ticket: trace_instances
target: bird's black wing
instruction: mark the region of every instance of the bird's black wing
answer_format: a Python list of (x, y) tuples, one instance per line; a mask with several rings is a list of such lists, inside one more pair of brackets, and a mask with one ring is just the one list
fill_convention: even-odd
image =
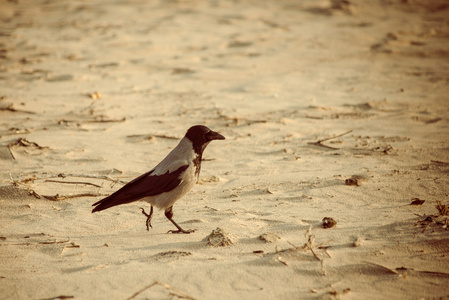
[(146, 197), (153, 196), (170, 191), (176, 187), (181, 183), (180, 175), (188, 168), (187, 163), (172, 172), (167, 171), (166, 173), (159, 175), (153, 175), (153, 170), (140, 176), (133, 180), (111, 195), (95, 203), (91, 206), (97, 206), (91, 211), (94, 212), (99, 211), (118, 205), (134, 202)]

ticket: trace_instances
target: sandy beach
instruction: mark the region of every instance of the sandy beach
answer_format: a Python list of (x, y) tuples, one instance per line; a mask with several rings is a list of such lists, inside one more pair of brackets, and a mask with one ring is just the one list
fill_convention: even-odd
[[(447, 0), (349, 0), (316, 1), (194, 0), (140, 0), (90, 1), (0, 0), (0, 299), (440, 299), (449, 299), (449, 4)], [(225, 136), (227, 140), (213, 142), (205, 149), (199, 183), (174, 205), (175, 220), (184, 228), (197, 229), (192, 234), (168, 234), (174, 228), (161, 211), (155, 211), (153, 226), (148, 232), (140, 208), (150, 209), (144, 201), (118, 206), (93, 214), (91, 205), (155, 166), (174, 148), (190, 126), (203, 124)]]

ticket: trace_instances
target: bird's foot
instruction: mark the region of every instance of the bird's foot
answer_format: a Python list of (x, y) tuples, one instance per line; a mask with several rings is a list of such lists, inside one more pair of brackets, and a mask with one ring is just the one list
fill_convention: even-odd
[(153, 207), (151, 207), (151, 209), (150, 214), (147, 214), (143, 208), (139, 208), (142, 210), (142, 214), (143, 214), (147, 217), (146, 224), (147, 231), (149, 231), (150, 226), (152, 228), (151, 220), (153, 211)]
[(166, 233), (178, 234), (182, 233), (183, 234), (188, 234), (192, 233), (196, 231), (196, 229), (182, 230), (184, 229), (180, 229), (176, 230), (170, 230)]

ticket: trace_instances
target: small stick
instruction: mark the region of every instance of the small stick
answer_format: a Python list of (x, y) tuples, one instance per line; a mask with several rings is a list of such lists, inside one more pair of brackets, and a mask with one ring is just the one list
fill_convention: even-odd
[(314, 243), (315, 236), (313, 235), (309, 235), (308, 242), (304, 245), (304, 249), (307, 248), (309, 249), (317, 260), (321, 261), (321, 259), (315, 252), (313, 248), (315, 246)]
[(47, 195), (43, 195), (41, 196), (49, 200), (54, 201), (66, 200), (66, 199), (82, 197), (91, 197), (106, 196), (98, 193), (80, 193), (82, 194), (65, 195), (61, 195), (57, 194), (52, 196)]
[(79, 184), (90, 185), (100, 188), (102, 187), (99, 185), (87, 182), (73, 182), (65, 181), (49, 180), (48, 179), (44, 181), (47, 182), (59, 183), (66, 184)]
[(350, 130), (346, 132), (338, 135), (323, 139), (319, 140), (315, 142), (308, 142), (308, 144), (319, 146), (335, 150), (337, 150), (340, 148), (337, 148), (329, 146), (322, 144), (322, 142), (337, 138), (350, 133), (354, 131), (352, 130)]
[(131, 138), (143, 138), (147, 139), (158, 138), (170, 139), (174, 140), (178, 140), (179, 138), (180, 137), (165, 135), (157, 135), (159, 134), (151, 135), (153, 134), (147, 135), (141, 135), (137, 134), (139, 135), (129, 135), (126, 137)]
[(59, 300), (68, 299), (74, 299), (74, 296), (70, 296), (62, 295), (60, 296), (55, 297), (40, 299), (41, 300), (52, 300), (59, 299), (57, 300), (61, 299)]
[[(100, 179), (112, 181), (112, 182), (117, 183), (126, 184), (127, 182), (122, 180), (116, 179), (113, 178), (108, 175), (101, 175), (97, 176), (93, 175), (73, 174), (66, 174), (60, 173), (60, 174), (53, 176), (43, 177), (37, 178), (29, 178), (19, 181), (22, 182), (35, 181), (42, 180), (50, 178), (54, 178), (59, 177), (57, 178), (76, 177), (87, 178)], [(102, 187), (91, 183), (84, 182), (81, 184), (86, 184), (93, 185), (97, 187)], [(60, 183), (68, 183), (70, 182), (65, 182), (61, 181)], [(55, 181), (53, 182), (57, 182), (59, 181)], [(48, 180), (51, 182), (53, 181)]]
[(0, 107), (0, 111), (5, 111), (16, 112), (20, 112), (30, 114), (36, 114), (36, 112), (35, 112), (24, 110), (17, 109), (13, 107), (13, 104), (11, 104), (5, 107)]
[(61, 178), (70, 177), (76, 177), (89, 178), (102, 179), (112, 181), (116, 183), (126, 184), (127, 182), (118, 179), (114, 179), (108, 175), (101, 175), (97, 176), (93, 175), (73, 174), (64, 174), (62, 173), (57, 176), (54, 177), (63, 177)]
[(436, 160), (431, 160), (432, 163), (442, 164), (447, 165), (449, 165), (449, 162), (440, 161)]
[(71, 241), (69, 240), (65, 240), (63, 241), (50, 241), (38, 242), (34, 242), (16, 243), (0, 243), (0, 246), (10, 246), (23, 245), (30, 246), (28, 245), (38, 244), (42, 245), (57, 244), (69, 243)]
[(20, 134), (26, 134), (31, 133), (31, 131), (25, 128), (24, 130), (16, 129), (12, 130), (11, 128), (10, 130), (8, 133), (4, 133), (1, 135), (8, 136)]
[(421, 273), (425, 274), (429, 274), (433, 275), (440, 276), (448, 277), (449, 275), (449, 273), (442, 272), (426, 271), (417, 271), (419, 270), (415, 271)]
[(16, 159), (13, 152), (12, 153), (11, 145), (8, 145), (8, 149), (13, 159), (16, 160)]
[[(309, 235), (308, 238), (308, 240), (301, 248), (305, 250), (309, 249), (317, 260), (322, 261), (322, 260), (315, 252), (313, 248), (317, 246), (314, 243), (315, 236), (313, 235)], [(298, 247), (292, 244), (291, 242), (287, 241), (290, 245), (294, 247), (294, 249), (300, 249), (300, 247)], [(326, 241), (325, 243), (319, 244), (321, 245), (327, 243)], [(328, 242), (330, 242), (329, 240)]]
[(232, 121), (235, 125), (237, 125), (239, 121), (246, 121), (246, 125), (250, 125), (254, 123), (267, 123), (267, 120), (252, 120), (247, 118), (233, 117), (228, 116), (220, 112), (217, 113), (219, 117), (224, 119), (228, 121)]
[(62, 119), (58, 121), (58, 124), (71, 123), (109, 123), (118, 122), (122, 122), (126, 121), (126, 118), (118, 119), (108, 119), (101, 118), (97, 119), (79, 120), (72, 120)]
[(17, 141), (9, 143), (8, 147), (17, 146), (28, 147), (33, 146), (37, 147), (40, 150), (49, 150), (50, 148), (46, 146), (41, 146), (38, 144), (37, 143), (28, 141), (26, 138), (18, 138)]
[(317, 116), (311, 116), (306, 114), (305, 117), (311, 119), (321, 119), (319, 120), (323, 119), (323, 117)]

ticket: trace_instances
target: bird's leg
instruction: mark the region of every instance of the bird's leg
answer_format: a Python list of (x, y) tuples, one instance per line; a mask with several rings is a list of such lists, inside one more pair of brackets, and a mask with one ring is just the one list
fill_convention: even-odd
[(153, 213), (153, 206), (151, 206), (151, 209), (149, 214), (146, 213), (142, 207), (141, 209), (143, 214), (147, 217), (146, 224), (147, 231), (149, 231), (149, 227), (151, 227), (152, 229), (151, 221)]
[(180, 227), (172, 218), (173, 218), (173, 207), (171, 206), (165, 210), (165, 216), (176, 226), (178, 230), (171, 230), (166, 233), (183, 233), (187, 234), (191, 233), (195, 231), (194, 229), (185, 230)]

